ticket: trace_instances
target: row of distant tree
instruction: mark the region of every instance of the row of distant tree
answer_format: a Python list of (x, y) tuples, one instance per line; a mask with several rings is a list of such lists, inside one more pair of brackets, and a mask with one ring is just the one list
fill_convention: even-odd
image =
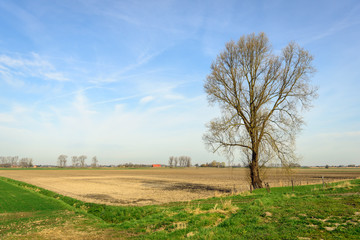
[(136, 164), (129, 162), (130, 163), (126, 163), (117, 165), (117, 167), (134, 168), (139, 168), (152, 167), (152, 165), (150, 164)]
[[(360, 167), (360, 165), (358, 165), (358, 166), (354, 164), (349, 164), (351, 165), (337, 165), (329, 166), (331, 165), (326, 165), (325, 168), (331, 168), (329, 167), (334, 168), (349, 167)], [(318, 165), (317, 167), (319, 167)]]
[(169, 159), (169, 166), (172, 167), (191, 167), (191, 157), (187, 156), (182, 156), (178, 157), (170, 156)]
[[(72, 167), (78, 167), (82, 168), (87, 166), (86, 162), (84, 161), (88, 158), (87, 157), (86, 155), (83, 155), (79, 156), (72, 156), (71, 159)], [(59, 167), (63, 168), (67, 166), (67, 155), (60, 155), (58, 158), (58, 167)], [(96, 156), (95, 155), (92, 159), (91, 167), (98, 167), (98, 160)]]
[(200, 167), (214, 167), (221, 168), (225, 168), (226, 165), (225, 162), (218, 162), (214, 160), (215, 161), (213, 161), (209, 163), (201, 164)]
[(1, 156), (0, 159), (0, 167), (33, 167), (33, 162), (32, 158), (25, 157), (20, 159), (18, 156), (10, 156), (4, 157), (6, 156)]

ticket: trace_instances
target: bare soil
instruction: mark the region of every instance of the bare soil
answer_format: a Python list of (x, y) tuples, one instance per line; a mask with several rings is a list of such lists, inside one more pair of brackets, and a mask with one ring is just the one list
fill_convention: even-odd
[(15, 224), (10, 224), (0, 225), (0, 239), (31, 239), (74, 240), (72, 239), (81, 240), (94, 240), (117, 239), (127, 239), (129, 234), (125, 232), (121, 232), (110, 228), (105, 229), (97, 226), (94, 222), (72, 212), (66, 211), (54, 212), (56, 214), (56, 218), (26, 218), (34, 216), (34, 212), (3, 213), (0, 214), (0, 222), (12, 219), (16, 219), (19, 221)]
[[(6, 177), (25, 182), (62, 194), (88, 202), (103, 203), (113, 205), (139, 205), (161, 204), (178, 201), (186, 201), (217, 196), (236, 192), (249, 191), (249, 183), (247, 175), (247, 169), (239, 168), (232, 169), (202, 168), (175, 169), (163, 168), (158, 169), (102, 169), (37, 170), (0, 170), (0, 176)], [(264, 177), (264, 182), (268, 182), (271, 187), (280, 186), (290, 186), (292, 180), (295, 185), (322, 183), (322, 178), (326, 182), (357, 178), (360, 177), (360, 168), (325, 169), (313, 168), (308, 169), (296, 169), (289, 173), (285, 172), (280, 169), (269, 169), (263, 173)]]

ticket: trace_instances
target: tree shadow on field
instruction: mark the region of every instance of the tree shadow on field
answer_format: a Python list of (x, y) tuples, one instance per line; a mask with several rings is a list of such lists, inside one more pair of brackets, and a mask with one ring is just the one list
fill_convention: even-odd
[(146, 187), (155, 188), (168, 191), (176, 191), (174, 190), (181, 191), (197, 192), (202, 191), (215, 191), (223, 193), (230, 193), (231, 189), (219, 187), (211, 186), (211, 185), (192, 183), (183, 183), (175, 182), (177, 183), (159, 180), (149, 180), (147, 181), (142, 181), (142, 182)]
[(203, 184), (187, 183), (175, 183), (168, 186), (166, 186), (162, 189), (167, 190), (180, 190), (193, 192), (204, 191), (215, 191), (223, 193), (230, 193), (231, 191), (231, 190), (226, 188), (216, 187), (208, 185)]

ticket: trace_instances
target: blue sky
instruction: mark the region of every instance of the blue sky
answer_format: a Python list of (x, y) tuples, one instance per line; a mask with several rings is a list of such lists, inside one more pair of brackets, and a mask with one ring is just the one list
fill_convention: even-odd
[(2, 0), (0, 7), (0, 156), (32, 157), (37, 164), (55, 164), (59, 154), (97, 156), (101, 164), (138, 163), (167, 163), (169, 156), (189, 155), (195, 163), (226, 160), (221, 156), (207, 152), (202, 139), (206, 123), (219, 114), (219, 109), (208, 106), (203, 88), (203, 84), (212, 62), (228, 41), (237, 39), (244, 34), (263, 32), (267, 34), (276, 53), (291, 41), (295, 41), (312, 53), (317, 71), (312, 80), (319, 88), (319, 97), (310, 111), (304, 113), (307, 124), (298, 138), (297, 151), (303, 156), (301, 164), (310, 165), (360, 164), (360, 56), (360, 1), (335, 1), (119, 1), (64, 0), (58, 1), (36, 0), (28, 1)]

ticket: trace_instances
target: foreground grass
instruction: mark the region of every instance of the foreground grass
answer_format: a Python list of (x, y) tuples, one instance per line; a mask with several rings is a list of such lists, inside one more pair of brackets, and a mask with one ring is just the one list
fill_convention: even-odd
[(108, 226), (103, 226), (101, 221), (95, 217), (86, 213), (80, 209), (75, 208), (58, 199), (50, 197), (46, 194), (40, 194), (41, 190), (35, 187), (8, 179), (0, 178), (0, 239), (103, 239), (120, 238), (124, 234), (118, 231), (114, 231)]
[[(16, 204), (10, 204), (4, 193), (0, 199), (0, 216), (6, 216), (6, 222), (0, 220), (0, 238), (32, 238), (31, 234), (53, 229), (58, 229), (67, 224), (78, 238), (90, 239), (84, 233), (92, 232), (99, 239), (101, 235), (104, 239), (119, 238), (152, 239), (180, 239), (184, 238), (201, 239), (350, 239), (358, 239), (360, 235), (360, 180), (329, 184), (325, 189), (320, 185), (295, 187), (295, 192), (290, 188), (272, 188), (270, 194), (264, 189), (257, 190), (252, 193), (245, 193), (238, 195), (187, 202), (173, 203), (158, 206), (128, 207), (110, 206), (83, 202), (72, 198), (66, 197), (32, 185), (5, 178), (0, 178), (0, 190), (10, 196)], [(33, 226), (35, 219), (41, 219), (42, 227), (38, 228)], [(20, 217), (22, 212), (31, 213), (31, 216)], [(21, 230), (29, 221), (31, 226), (25, 230)]]

